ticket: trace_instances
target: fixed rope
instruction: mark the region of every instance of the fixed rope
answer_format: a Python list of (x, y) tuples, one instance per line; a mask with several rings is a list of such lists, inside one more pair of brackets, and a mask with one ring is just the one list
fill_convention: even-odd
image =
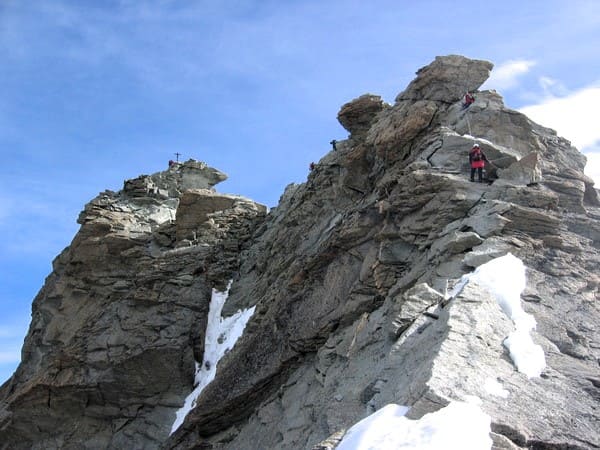
[(465, 111), (465, 116), (467, 121), (469, 136), (474, 137), (472, 134), (469, 117), (469, 112), (468, 107), (466, 113)]
[[(469, 137), (470, 135), (473, 139), (473, 143), (475, 144), (477, 142), (475, 138), (472, 133), (469, 117), (469, 110), (471, 105), (469, 104), (466, 108), (465, 112), (465, 116), (467, 121)], [(467, 95), (471, 92), (467, 89), (465, 89), (464, 99), (466, 100)], [(465, 88), (467, 87), (465, 83)]]

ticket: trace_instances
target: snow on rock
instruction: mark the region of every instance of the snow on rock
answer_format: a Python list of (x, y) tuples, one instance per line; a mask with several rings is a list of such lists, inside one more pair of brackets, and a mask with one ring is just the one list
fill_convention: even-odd
[(205, 387), (215, 378), (217, 365), (220, 359), (231, 349), (242, 334), (247, 323), (254, 312), (255, 307), (242, 310), (229, 317), (221, 318), (221, 312), (229, 293), (231, 280), (225, 292), (220, 292), (213, 289), (210, 303), (205, 340), (204, 356), (202, 364), (196, 363), (195, 388), (186, 398), (183, 407), (176, 412), (176, 419), (172, 426), (171, 433), (175, 431), (183, 422), (188, 412), (193, 409), (197, 398)]
[(483, 450), (491, 448), (492, 441), (489, 435), (491, 419), (488, 415), (484, 413), (476, 403), (452, 402), (447, 406), (437, 411), (424, 415), (420, 420), (411, 420), (404, 417), (409, 408), (390, 403), (350, 428), (336, 450), (395, 450), (402, 449), (425, 450), (459, 450)]
[(484, 389), (492, 395), (504, 398), (508, 398), (509, 394), (509, 391), (503, 388), (502, 384), (497, 380), (493, 378), (489, 378), (485, 380)]
[(520, 259), (509, 253), (501, 257), (496, 258), (480, 266), (472, 273), (464, 275), (452, 292), (452, 297), (456, 296), (468, 282), (474, 282), (490, 291), (495, 297), (502, 310), (515, 323), (515, 331), (504, 340), (504, 344), (508, 349), (512, 360), (518, 370), (531, 378), (540, 375), (546, 365), (544, 352), (541, 347), (533, 342), (530, 333), (536, 326), (535, 318), (522, 309), (520, 296), (526, 285), (525, 267)]

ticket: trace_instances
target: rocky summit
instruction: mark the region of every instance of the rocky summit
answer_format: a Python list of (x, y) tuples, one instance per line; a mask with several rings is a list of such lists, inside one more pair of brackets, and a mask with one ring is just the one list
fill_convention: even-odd
[[(337, 118), (350, 135), (312, 167), (306, 183), (288, 186), (273, 210), (241, 197), (216, 193), (213, 186), (226, 176), (198, 161), (177, 162), (163, 172), (128, 180), (120, 192), (105, 191), (86, 205), (78, 220), (82, 227), (71, 243), (53, 262), (53, 269), (33, 303), (31, 325), (23, 347), (20, 367), (0, 389), (0, 449), (330, 449), (347, 447), (354, 424), (395, 404), (406, 407), (406, 423), (416, 423), (461, 402), (474, 402), (488, 420), (489, 447), (495, 449), (600, 449), (600, 200), (592, 180), (583, 174), (586, 158), (564, 138), (506, 107), (497, 91), (478, 91), (492, 69), (492, 63), (452, 55), (440, 57), (424, 68), (391, 105), (368, 93), (342, 106)], [(181, 426), (172, 426), (193, 388), (203, 360), (212, 289), (224, 292), (232, 279), (222, 315), (230, 318), (239, 310), (255, 309), (238, 341), (218, 362), (215, 378), (192, 401)], [(535, 350), (524, 362), (541, 361), (538, 372), (525, 371), (512, 336), (524, 317)], [(477, 142), (489, 160), (482, 183), (469, 181), (468, 151)], [(508, 257), (523, 265), (523, 281), (517, 274), (493, 286), (493, 264)], [(514, 291), (522, 312), (507, 311), (504, 291)], [(460, 101), (466, 90), (475, 93), (475, 103), (464, 109)], [(464, 432), (464, 449), (471, 437)]]

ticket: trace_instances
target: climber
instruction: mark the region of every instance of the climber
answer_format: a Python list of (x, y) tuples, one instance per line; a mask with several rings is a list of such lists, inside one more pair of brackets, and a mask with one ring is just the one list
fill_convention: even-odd
[(168, 165), (170, 169), (175, 163), (175, 161), (171, 160), (169, 160)]
[(337, 143), (338, 142), (334, 139), (329, 143), (331, 144), (334, 151), (338, 150), (337, 149), (336, 145)]
[(313, 171), (315, 169), (316, 165), (314, 162), (311, 162), (309, 165), (310, 172), (311, 171)]
[(471, 94), (468, 92), (466, 92), (463, 102), (462, 107), (463, 110), (467, 108), (473, 103), (475, 102), (475, 97)]
[(470, 176), (470, 181), (474, 182), (475, 171), (477, 170), (478, 174), (478, 181), (481, 182), (483, 181), (483, 169), (487, 160), (487, 158), (480, 148), (479, 144), (474, 144), (469, 154), (469, 161), (471, 169)]

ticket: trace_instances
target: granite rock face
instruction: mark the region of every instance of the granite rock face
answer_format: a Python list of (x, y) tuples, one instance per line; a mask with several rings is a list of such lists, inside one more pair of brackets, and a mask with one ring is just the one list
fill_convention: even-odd
[[(488, 77), (492, 64), (453, 55), (439, 58), (423, 69), (391, 106), (369, 93), (343, 106), (338, 117), (351, 136), (320, 160), (305, 183), (289, 186), (271, 212), (248, 200), (207, 191), (196, 182), (184, 189), (158, 183), (169, 173), (134, 182), (129, 193), (104, 193), (89, 204), (80, 218), (82, 229), (55, 263), (55, 270), (34, 302), (34, 314), (21, 366), (0, 391), (0, 442), (6, 448), (65, 448), (86, 445), (90, 448), (249, 449), (334, 449), (350, 426), (390, 402), (410, 406), (409, 417), (416, 419), (454, 401), (476, 396), (491, 419), (494, 449), (600, 449), (600, 328), (600, 214), (597, 189), (583, 173), (585, 158), (567, 141), (505, 106), (497, 92), (477, 91), (475, 104), (463, 111), (459, 101), (465, 90), (475, 91)], [(538, 378), (518, 372), (502, 342), (514, 327), (485, 286), (470, 283), (455, 297), (449, 295), (465, 273), (510, 252), (526, 265), (527, 286), (520, 296), (525, 310), (538, 321), (533, 340), (545, 350), (546, 367)], [(219, 362), (216, 379), (204, 389), (180, 428), (169, 437), (168, 430), (191, 388), (195, 361), (200, 361), (210, 288), (222, 288), (230, 278), (234, 280), (223, 313), (229, 315), (241, 308), (257, 307), (237, 345)], [(486, 168), (488, 183), (470, 183), (467, 154), (475, 140), (494, 164)]]

